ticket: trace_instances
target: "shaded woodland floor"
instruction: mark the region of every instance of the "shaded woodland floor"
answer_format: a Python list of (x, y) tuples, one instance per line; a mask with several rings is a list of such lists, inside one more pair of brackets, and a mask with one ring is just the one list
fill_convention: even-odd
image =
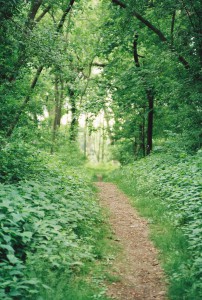
[(112, 275), (117, 277), (119, 280), (108, 285), (108, 296), (114, 299), (121, 300), (150, 300), (154, 299), (161, 300), (166, 300), (166, 280), (158, 261), (158, 253), (149, 239), (148, 234), (148, 225), (146, 220), (138, 215), (134, 209), (130, 204), (128, 199), (115, 185), (110, 183), (98, 182), (96, 184), (99, 189), (99, 198), (102, 206), (106, 207), (110, 213), (109, 221), (114, 232), (116, 241), (122, 249), (121, 253), (117, 256), (112, 265)]

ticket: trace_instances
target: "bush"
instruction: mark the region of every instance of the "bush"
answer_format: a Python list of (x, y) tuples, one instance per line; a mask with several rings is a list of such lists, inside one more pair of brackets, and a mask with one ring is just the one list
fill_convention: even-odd
[(32, 180), (22, 181), (17, 184), (0, 184), (0, 203), (1, 211), (0, 218), (1, 222), (0, 243), (0, 298), (5, 300), (14, 299), (36, 299), (39, 290), (49, 288), (41, 282), (39, 276), (35, 277), (30, 277), (30, 269), (34, 273), (38, 265), (46, 265), (47, 268), (59, 270), (69, 275), (77, 270), (79, 270), (84, 262), (94, 259), (95, 234), (96, 226), (100, 221), (100, 214), (98, 206), (92, 198), (92, 191), (88, 184), (82, 178), (66, 177), (53, 171), (52, 174), (40, 175), (37, 180)]
[(45, 170), (45, 164), (39, 151), (37, 151), (34, 147), (29, 145), (22, 141), (15, 140), (11, 142), (4, 142), (2, 147), (0, 150), (0, 182), (9, 183), (16, 183), (23, 179), (32, 177), (39, 172)]
[(122, 165), (126, 165), (133, 162), (134, 160), (134, 154), (133, 143), (129, 140), (124, 139), (123, 141), (118, 141), (111, 149), (112, 155), (112, 159), (116, 161), (119, 161)]

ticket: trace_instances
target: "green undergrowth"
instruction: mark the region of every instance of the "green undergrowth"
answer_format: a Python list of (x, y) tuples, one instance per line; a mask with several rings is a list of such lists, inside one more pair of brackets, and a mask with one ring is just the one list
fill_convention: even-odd
[[(104, 278), (103, 274), (107, 265), (111, 250), (107, 235), (110, 234), (103, 213), (100, 208), (95, 197), (95, 190), (83, 165), (70, 164), (71, 157), (62, 157), (41, 153), (39, 158), (34, 152), (33, 156), (31, 150), (26, 151), (16, 145), (13, 150), (11, 146), (9, 152), (1, 157), (3, 165), (0, 171), (2, 178), (0, 185), (0, 294), (1, 300), (22, 300), (26, 299), (37, 300), (69, 300), (85, 300), (96, 299), (107, 300), (105, 293)], [(14, 150), (25, 154), (21, 161), (18, 152), (15, 159)], [(37, 166), (40, 160), (40, 168)], [(12, 171), (11, 165), (15, 166)]]
[(158, 249), (161, 260), (169, 282), (168, 289), (168, 293), (169, 299), (176, 300), (197, 300), (202, 299), (202, 216), (201, 181), (201, 152), (192, 157), (184, 155), (175, 157), (171, 155), (156, 154), (140, 160), (131, 165), (123, 167), (111, 173), (108, 179), (116, 183), (126, 194), (130, 196), (131, 202), (138, 210), (140, 214), (148, 219), (151, 230), (151, 237)]
[(98, 163), (94, 164), (90, 162), (88, 162), (85, 166), (88, 171), (88, 175), (91, 176), (92, 180), (95, 181), (103, 181), (107, 180), (109, 174), (114, 170), (118, 168), (119, 164), (117, 163)]
[(39, 262), (38, 266), (35, 265), (34, 268), (28, 268), (33, 277), (38, 277), (45, 287), (41, 286), (38, 293), (41, 296), (36, 299), (51, 300), (91, 300), (93, 299), (110, 300), (106, 295), (106, 281), (109, 282), (108, 277), (108, 269), (111, 257), (112, 257), (113, 246), (109, 242), (108, 237), (110, 233), (108, 226), (103, 223), (101, 223), (99, 233), (97, 229), (96, 237), (94, 241), (95, 243), (91, 259), (83, 261), (82, 264), (74, 266), (70, 273), (66, 268), (52, 269), (45, 263)]

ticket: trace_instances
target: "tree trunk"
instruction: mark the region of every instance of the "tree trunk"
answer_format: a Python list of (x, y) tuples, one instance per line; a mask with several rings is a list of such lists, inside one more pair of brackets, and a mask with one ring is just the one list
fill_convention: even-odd
[(13, 121), (10, 126), (10, 127), (7, 132), (6, 136), (9, 137), (12, 135), (13, 131), (15, 128), (19, 120), (21, 115), (30, 99), (30, 97), (38, 81), (40, 75), (43, 69), (43, 66), (40, 66), (37, 70), (37, 71), (33, 80), (31, 84), (29, 93), (24, 100), (24, 101), (21, 106), (13, 120)]
[(102, 132), (102, 150), (101, 148), (102, 152), (101, 158), (102, 162), (104, 162), (105, 152), (105, 124), (104, 123), (105, 117), (103, 114)]
[(87, 157), (87, 143), (88, 129), (88, 116), (89, 115), (85, 116), (85, 120), (84, 131), (84, 147), (83, 145), (84, 149), (84, 156)]
[(99, 164), (100, 161), (101, 152), (102, 140), (102, 134), (101, 130), (102, 130), (100, 126), (99, 128), (98, 135), (99, 133), (98, 140), (98, 147), (97, 158)]
[[(152, 150), (152, 146), (153, 128), (153, 116), (154, 96), (154, 88), (152, 87), (148, 87), (148, 84), (146, 79), (142, 76), (141, 80), (146, 87), (145, 89), (148, 102), (148, 108), (149, 110), (148, 115), (147, 134), (147, 141), (146, 154), (149, 155)], [(134, 48), (134, 60), (136, 67), (140, 68), (139, 57), (137, 50), (138, 34), (135, 35), (133, 46)], [(144, 157), (145, 153), (145, 128), (144, 119), (143, 122), (143, 126), (142, 124), (140, 130), (142, 137), (141, 139), (140, 137), (141, 143), (143, 154)], [(143, 116), (144, 118), (144, 113)]]
[(145, 107), (143, 110), (142, 125), (141, 124), (142, 134), (141, 133), (142, 138), (141, 145), (143, 157), (146, 155), (146, 151), (145, 140)]
[(73, 142), (76, 141), (78, 133), (78, 118), (77, 114), (76, 101), (74, 93), (74, 91), (72, 90), (69, 91), (70, 97), (71, 108), (72, 118), (70, 126), (70, 131), (69, 140)]
[(170, 37), (171, 35), (170, 39), (171, 49), (173, 49), (174, 41), (174, 30), (176, 15), (176, 11), (174, 10), (172, 15), (171, 28), (171, 32)]
[(58, 105), (57, 122), (57, 126), (60, 127), (61, 123), (62, 113), (62, 108), (64, 97), (64, 83), (61, 77), (60, 80), (60, 92), (58, 94), (59, 98)]
[(152, 88), (146, 90), (147, 94), (147, 95), (149, 111), (148, 114), (147, 134), (147, 145), (146, 154), (149, 155), (152, 150), (152, 146), (153, 128), (153, 118), (154, 100), (154, 92)]
[(70, 0), (70, 2), (66, 9), (64, 11), (59, 23), (57, 28), (57, 32), (61, 31), (63, 27), (67, 14), (70, 12), (75, 1), (76, 0)]
[(105, 119), (106, 121), (106, 126), (107, 124), (106, 128), (110, 142), (111, 145), (115, 144), (114, 143), (114, 142), (110, 126), (110, 118), (108, 114), (107, 107), (105, 106), (103, 107)]
[[(31, 4), (31, 5), (24, 27), (22, 31), (22, 43), (20, 43), (18, 51), (19, 55), (17, 60), (15, 64), (15, 67), (13, 71), (8, 80), (9, 80), (9, 82), (15, 81), (19, 73), (23, 66), (25, 66), (28, 59), (28, 57), (26, 51), (27, 48), (26, 41), (29, 40), (31, 31), (33, 30), (35, 23), (35, 18), (38, 11), (42, 4), (43, 0), (33, 0)], [(38, 23), (45, 15), (44, 13), (43, 16), (39, 19)]]
[(59, 82), (58, 77), (59, 76), (55, 75), (55, 111), (53, 124), (52, 133), (52, 141), (51, 150), (51, 154), (53, 154), (55, 148), (55, 144), (57, 135), (58, 124), (59, 114), (59, 103), (60, 101), (58, 85)]

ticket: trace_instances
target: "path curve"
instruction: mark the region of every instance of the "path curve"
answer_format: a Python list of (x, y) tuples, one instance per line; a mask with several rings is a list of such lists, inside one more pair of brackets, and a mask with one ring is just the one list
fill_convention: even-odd
[(110, 213), (110, 223), (115, 234), (116, 240), (121, 246), (123, 250), (122, 256), (116, 258), (112, 266), (113, 274), (119, 276), (120, 280), (121, 281), (108, 285), (108, 296), (118, 300), (166, 300), (165, 291), (165, 277), (157, 259), (158, 253), (151, 242), (148, 237), (148, 227), (147, 222), (144, 218), (140, 217), (130, 204), (128, 199), (113, 183), (98, 182), (96, 184), (99, 189), (99, 197), (101, 204), (109, 209)]

